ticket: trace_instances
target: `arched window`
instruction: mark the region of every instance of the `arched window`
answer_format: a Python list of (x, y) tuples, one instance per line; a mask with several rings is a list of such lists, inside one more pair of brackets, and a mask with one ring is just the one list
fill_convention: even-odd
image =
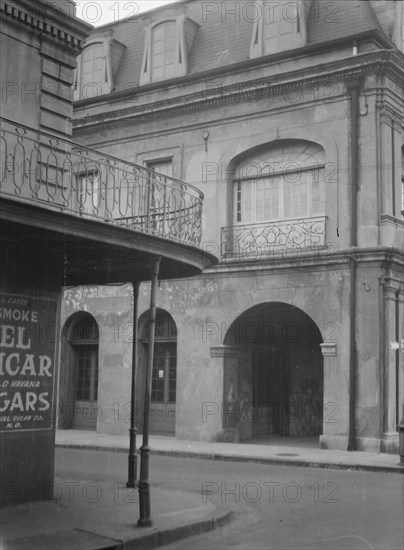
[(290, 250), (316, 249), (326, 245), (325, 186), (325, 152), (319, 145), (308, 141), (290, 139), (267, 144), (244, 154), (235, 167), (233, 180), (229, 182), (229, 206), (232, 210), (230, 217), (230, 225), (221, 229), (221, 256), (227, 259), (245, 260), (263, 258)]
[(271, 221), (310, 218), (325, 215), (325, 188), (324, 181), (325, 175), (324, 152), (321, 147), (311, 142), (293, 141), (287, 141), (271, 146), (260, 153), (250, 157), (237, 165), (236, 170), (237, 177), (234, 181), (234, 224), (251, 224)]
[[(161, 309), (157, 309), (156, 315), (154, 356), (152, 376), (151, 402), (150, 411), (150, 429), (155, 432), (172, 433), (175, 431), (175, 415), (176, 393), (177, 371), (177, 330), (175, 322), (169, 313)], [(146, 359), (146, 353), (149, 337), (149, 321), (146, 321), (141, 332), (141, 342), (144, 346), (143, 358)]]
[(98, 389), (98, 354), (99, 332), (97, 324), (94, 318), (89, 313), (82, 313), (73, 323), (70, 329), (69, 340), (68, 340), (73, 352), (72, 355), (74, 378), (74, 398), (73, 427), (79, 428), (96, 429), (97, 411)]

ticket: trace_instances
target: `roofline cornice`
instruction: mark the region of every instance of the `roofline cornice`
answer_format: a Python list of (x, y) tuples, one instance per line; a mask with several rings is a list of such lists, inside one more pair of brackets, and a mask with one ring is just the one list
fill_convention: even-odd
[[(141, 92), (164, 90), (173, 85), (184, 84), (198, 80), (205, 80), (217, 76), (227, 76), (273, 63), (275, 64), (293, 58), (294, 60), (314, 54), (323, 53), (344, 46), (351, 45), (354, 40), (358, 42), (370, 39), (376, 39), (376, 43), (381, 47), (388, 49), (392, 49), (393, 45), (382, 33), (377, 30), (373, 30), (359, 34), (318, 44), (309, 45), (301, 48), (286, 51), (247, 60), (223, 67), (223, 66), (196, 73), (190, 73), (184, 76), (168, 80), (161, 81), (141, 86)], [(75, 105), (79, 108), (106, 102), (114, 101), (116, 102), (130, 97), (137, 94), (139, 90), (139, 86), (107, 95), (103, 95), (95, 98), (84, 99), (77, 101)]]
[(6, 22), (8, 18), (19, 24), (30, 28), (30, 29), (39, 33), (48, 35), (53, 40), (60, 42), (73, 48), (79, 52), (83, 49), (85, 40), (94, 28), (73, 15), (62, 12), (50, 4), (42, 2), (38, 2), (34, 7), (25, 0), (21, 0), (17, 3), (13, 0), (1, 0), (0, 5), (0, 12), (3, 19), (2, 26)]
[[(365, 75), (371, 73), (381, 74), (388, 72), (398, 85), (402, 86), (404, 72), (402, 66), (401, 54), (392, 49), (383, 51), (371, 52), (333, 62), (331, 71), (328, 63), (313, 67), (312, 74), (307, 75), (307, 68), (300, 69), (270, 78), (266, 77), (248, 81), (240, 81), (230, 86), (226, 86), (226, 94), (220, 88), (216, 92), (210, 91), (208, 97), (204, 97), (200, 90), (193, 93), (155, 102), (116, 111), (102, 115), (98, 114), (73, 121), (74, 130), (76, 134), (90, 132), (100, 128), (129, 125), (136, 121), (150, 120), (212, 107), (222, 104), (237, 103), (245, 99), (248, 93), (267, 93), (269, 89), (274, 96), (284, 91), (286, 86), (291, 92), (294, 87), (299, 89), (321, 84), (327, 84), (361, 78)], [(199, 74), (195, 82), (200, 80)]]

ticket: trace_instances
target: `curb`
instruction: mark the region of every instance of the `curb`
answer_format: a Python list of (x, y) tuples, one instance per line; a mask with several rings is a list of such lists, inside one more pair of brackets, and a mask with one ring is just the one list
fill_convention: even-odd
[[(298, 459), (287, 459), (268, 457), (257, 457), (245, 456), (247, 457), (213, 453), (204, 453), (183, 451), (167, 450), (155, 450), (151, 449), (150, 454), (158, 456), (165, 456), (224, 461), (253, 463), (260, 464), (272, 464), (282, 466), (290, 466), (329, 469), (355, 471), (362, 471), (388, 473), (400, 474), (404, 474), (404, 466), (391, 466), (362, 464), (336, 463)], [(127, 449), (116, 447), (111, 447), (100, 445), (95, 446), (83, 444), (56, 443), (55, 446), (61, 448), (70, 448), (86, 450), (117, 452), (128, 453)]]
[(211, 531), (230, 522), (234, 515), (233, 511), (224, 512), (216, 511), (210, 518), (196, 521), (180, 526), (171, 528), (161, 529), (156, 528), (153, 532), (128, 539), (122, 542), (121, 550), (151, 550), (155, 548), (173, 543), (191, 536), (197, 535)]
[(161, 528), (153, 527), (138, 531), (125, 539), (111, 538), (106, 535), (102, 535), (93, 530), (77, 528), (67, 531), (46, 532), (44, 541), (44, 533), (38, 533), (20, 538), (9, 538), (4, 541), (11, 550), (25, 549), (36, 550), (43, 549), (50, 550), (56, 548), (63, 550), (79, 549), (84, 550), (151, 550), (193, 536), (209, 532), (230, 522), (234, 515), (234, 511), (222, 506), (211, 513), (209, 517), (172, 527)]
[(386, 466), (339, 463), (321, 462), (305, 460), (291, 459), (286, 460), (281, 458), (247, 457), (242, 457), (230, 455), (199, 453), (194, 453), (175, 451), (157, 451), (151, 451), (151, 454), (166, 456), (180, 457), (235, 462), (241, 462), (261, 464), (272, 464), (282, 466), (289, 466), (325, 469), (361, 471), (370, 471), (386, 473), (393, 473), (404, 474), (404, 467), (399, 465), (395, 466)]
[(163, 546), (179, 540), (213, 530), (219, 527), (221, 527), (230, 522), (234, 515), (232, 511), (221, 513), (218, 510), (211, 518), (194, 522), (190, 524), (170, 529), (160, 530), (159, 545)]

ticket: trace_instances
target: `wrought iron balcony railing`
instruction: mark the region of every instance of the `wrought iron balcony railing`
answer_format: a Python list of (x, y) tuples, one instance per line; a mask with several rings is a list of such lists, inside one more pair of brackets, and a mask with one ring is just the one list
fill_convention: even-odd
[(120, 225), (132, 230), (142, 232), (187, 244), (199, 245), (201, 240), (203, 194), (195, 187), (140, 166), (91, 149), (71, 141), (1, 118), (0, 152), (0, 195), (22, 201), (26, 201), (40, 206), (107, 223)]
[(288, 258), (297, 257), (301, 251), (318, 250), (325, 247), (325, 237), (326, 217), (316, 217), (308, 219), (284, 220), (246, 225), (238, 225), (221, 228), (221, 258), (240, 261), (257, 260), (264, 260), (273, 257), (283, 257)]

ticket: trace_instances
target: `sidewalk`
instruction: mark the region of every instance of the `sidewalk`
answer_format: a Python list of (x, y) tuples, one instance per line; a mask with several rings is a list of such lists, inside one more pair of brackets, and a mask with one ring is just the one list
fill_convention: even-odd
[[(265, 445), (242, 443), (221, 443), (180, 440), (173, 437), (155, 436), (151, 435), (149, 439), (151, 454), (173, 456), (189, 457), (207, 459), (251, 462), (338, 469), (350, 469), (399, 473), (404, 474), (404, 467), (399, 465), (400, 459), (398, 455), (379, 453), (333, 450), (274, 445)], [(63, 447), (80, 448), (128, 452), (129, 436), (112, 436), (84, 430), (58, 430), (56, 434), (56, 446)], [(137, 436), (137, 446), (141, 446), (141, 437)]]
[(123, 485), (94, 482), (87, 482), (55, 478), (54, 487), (55, 501), (37, 502), (5, 507), (1, 511), (1, 526), (0, 547), (5, 550), (136, 550), (154, 548), (177, 541), (188, 536), (199, 534), (213, 529), (230, 521), (232, 514), (229, 507), (222, 505), (217, 506), (210, 502), (203, 503), (199, 494), (164, 490), (151, 487), (151, 495), (153, 526), (149, 528), (136, 527), (139, 514), (139, 498), (137, 489), (128, 489)]

